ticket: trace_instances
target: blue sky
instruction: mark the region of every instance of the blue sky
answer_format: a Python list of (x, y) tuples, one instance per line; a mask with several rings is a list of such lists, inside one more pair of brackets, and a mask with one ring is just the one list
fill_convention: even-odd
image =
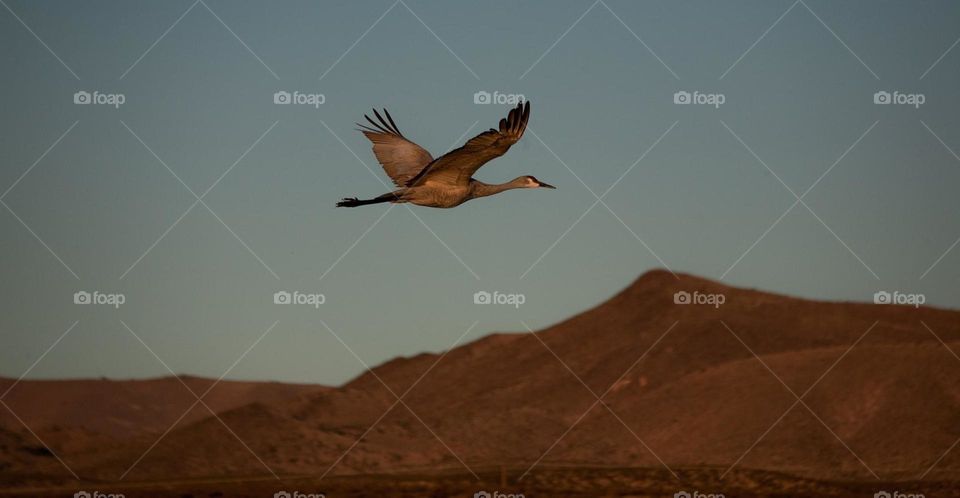
[[(650, 269), (659, 267), (807, 298), (869, 301), (877, 290), (923, 293), (929, 305), (959, 308), (960, 247), (957, 189), (960, 184), (960, 95), (960, 6), (955, 2), (793, 1), (397, 2), (39, 2), (5, 0), (0, 15), (0, 53), (3, 57), (0, 190), (3, 264), (0, 375), (31, 378), (160, 376), (170, 373), (337, 384), (393, 356), (442, 350), (491, 332), (542, 328), (601, 302)], [(521, 94), (533, 102), (530, 131), (507, 155), (478, 171), (477, 178), (496, 183), (529, 173), (559, 189), (511, 192), (446, 211), (378, 205), (350, 210), (332, 207), (339, 197), (379, 195), (387, 181), (355, 124), (372, 107), (388, 107), (404, 134), (438, 155), (501, 119), (509, 106), (473, 103), (478, 91)], [(521, 307), (473, 304), (475, 291), (524, 294)], [(275, 291), (323, 294), (321, 306), (273, 304)], [(73, 304), (77, 291), (124, 294), (121, 306)], [(276, 105), (277, 91), (323, 94), (323, 105)], [(78, 91), (124, 97), (121, 106), (73, 103)], [(877, 91), (924, 98), (921, 106), (873, 103)], [(675, 93), (723, 96), (723, 105), (674, 104)]]

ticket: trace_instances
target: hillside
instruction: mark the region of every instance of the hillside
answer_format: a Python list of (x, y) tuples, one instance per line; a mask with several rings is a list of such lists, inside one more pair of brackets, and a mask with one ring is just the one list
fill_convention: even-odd
[[(808, 477), (859, 480), (916, 478), (937, 462), (928, 476), (951, 480), (960, 477), (960, 456), (952, 453), (937, 461), (960, 436), (960, 360), (950, 351), (960, 351), (960, 312), (873, 304), (816, 302), (729, 286), (691, 276), (651, 271), (603, 304), (537, 333), (493, 334), (440, 355), (426, 354), (390, 361), (337, 388), (222, 408), (217, 419), (200, 415), (180, 422), (134, 469), (127, 479), (285, 474), (322, 474), (349, 449), (333, 473), (375, 472), (443, 466), (464, 469), (458, 458), (471, 467), (506, 465), (525, 468), (542, 457), (542, 464), (664, 467), (714, 466), (787, 472)], [(99, 452), (62, 455), (81, 475), (107, 480), (116, 479), (153, 441), (135, 440)], [(673, 303), (677, 291), (724, 294), (723, 306)], [(382, 382), (400, 396), (428, 371), (399, 404)], [(594, 397), (609, 391), (601, 404)]]

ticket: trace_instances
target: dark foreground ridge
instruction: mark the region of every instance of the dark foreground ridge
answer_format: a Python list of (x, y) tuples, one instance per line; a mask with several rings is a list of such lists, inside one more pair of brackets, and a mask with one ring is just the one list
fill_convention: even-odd
[(607, 468), (546, 466), (518, 480), (526, 469), (516, 468), (477, 469), (477, 475), (458, 471), (411, 472), (407, 473), (335, 476), (320, 480), (315, 477), (282, 477), (278, 480), (271, 476), (244, 479), (176, 481), (109, 485), (91, 483), (68, 487), (0, 490), (0, 496), (31, 498), (72, 495), (76, 489), (97, 490), (101, 493), (123, 494), (124, 498), (259, 498), (288, 495), (357, 498), (370, 497), (420, 498), (424, 497), (443, 498), (483, 496), (483, 493), (529, 498), (642, 497), (670, 497), (682, 493), (744, 498), (777, 497), (870, 497), (882, 491), (946, 498), (960, 497), (956, 482), (931, 481), (887, 482), (882, 481), (866, 482), (818, 481), (779, 473), (754, 470), (737, 470), (721, 478), (722, 468), (676, 468), (676, 477), (667, 470), (652, 468)]

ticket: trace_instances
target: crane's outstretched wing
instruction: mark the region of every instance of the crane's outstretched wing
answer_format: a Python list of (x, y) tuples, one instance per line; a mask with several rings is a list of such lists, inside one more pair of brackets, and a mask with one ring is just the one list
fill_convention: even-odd
[(487, 162), (502, 155), (523, 136), (528, 123), (530, 111), (530, 102), (519, 104), (509, 112), (507, 117), (499, 121), (499, 129), (490, 129), (467, 141), (465, 145), (446, 154), (432, 163), (408, 182), (407, 187), (424, 182), (434, 182), (455, 185), (467, 185), (473, 174)]
[(374, 128), (358, 123), (359, 129), (373, 144), (373, 152), (387, 174), (398, 187), (403, 187), (429, 164), (434, 160), (428, 151), (404, 137), (397, 127), (389, 113), (384, 108), (385, 120), (374, 108), (373, 112), (380, 123), (376, 122), (368, 116), (363, 115)]

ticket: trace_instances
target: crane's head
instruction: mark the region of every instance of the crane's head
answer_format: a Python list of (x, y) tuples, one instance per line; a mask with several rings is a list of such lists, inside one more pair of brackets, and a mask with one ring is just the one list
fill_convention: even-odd
[(542, 188), (555, 189), (556, 187), (546, 183), (540, 181), (534, 177), (527, 175), (528, 176), (523, 176), (518, 179), (523, 187), (524, 188)]

